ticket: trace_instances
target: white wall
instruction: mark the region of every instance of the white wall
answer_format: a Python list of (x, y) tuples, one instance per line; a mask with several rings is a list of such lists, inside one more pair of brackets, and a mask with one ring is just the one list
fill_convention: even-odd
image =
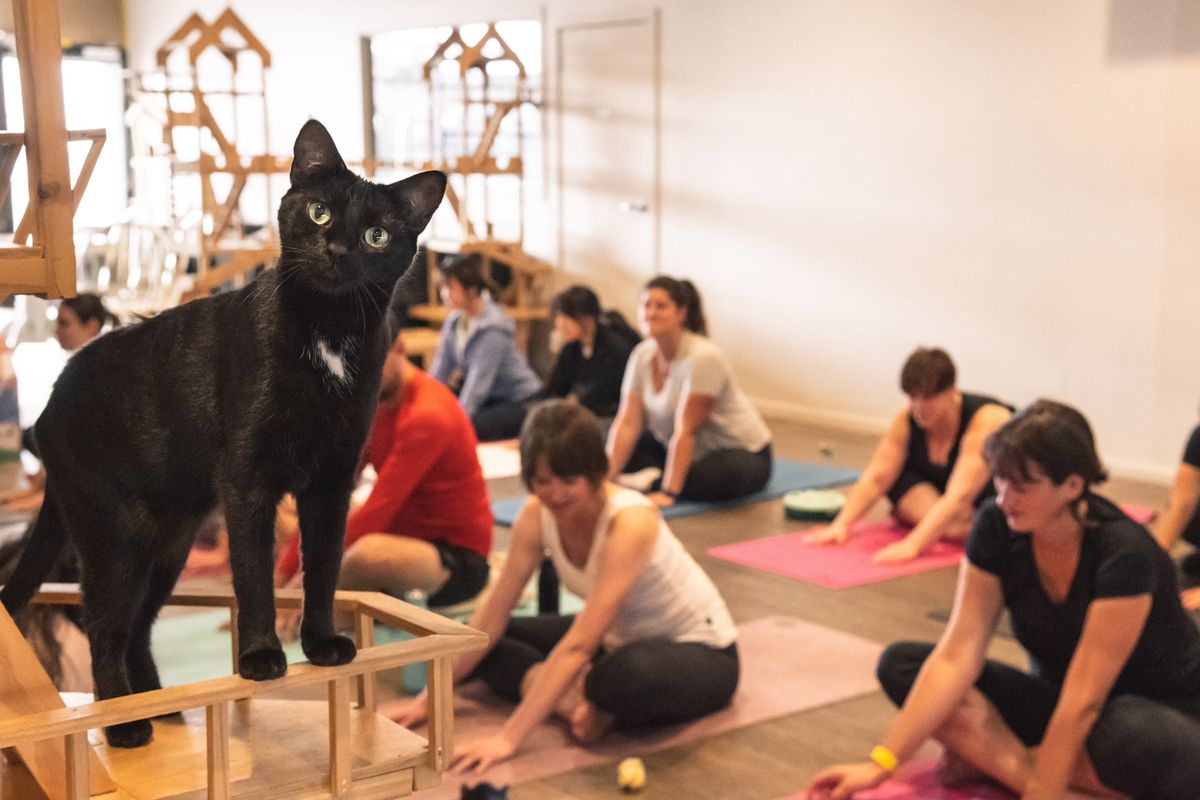
[[(873, 427), (894, 412), (902, 398), (895, 387), (900, 361), (916, 344), (941, 344), (959, 361), (962, 385), (1023, 403), (1043, 395), (1076, 403), (1091, 417), (1110, 465), (1125, 473), (1163, 477), (1174, 467), (1200, 401), (1200, 102), (1200, 17), (1185, 0), (1019, 1), (663, 0), (663, 262), (667, 272), (694, 277), (706, 295), (714, 336), (731, 353), (745, 388), (768, 408)], [(309, 114), (325, 120), (351, 159), (361, 154), (362, 121), (359, 37), (375, 31), (456, 21), (537, 16), (539, 4), (450, 0), (437, 4), (373, 0), (331, 6), (324, 0), (256, 0), (236, 8), (276, 57), (270, 88), (272, 133), (280, 153)], [(214, 18), (226, 1), (126, 0), (131, 64), (146, 66), (154, 49), (193, 9)], [(619, 16), (647, 6), (619, 0), (551, 0), (545, 7), (550, 26), (583, 13)]]

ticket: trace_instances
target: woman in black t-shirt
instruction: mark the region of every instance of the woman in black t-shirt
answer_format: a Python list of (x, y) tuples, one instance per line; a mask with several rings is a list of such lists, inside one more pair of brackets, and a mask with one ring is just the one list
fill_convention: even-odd
[[(1043, 399), (1021, 412), (989, 438), (984, 454), (994, 473), (997, 497), (983, 506), (971, 532), (952, 617), (938, 644), (900, 643), (887, 648), (878, 667), (880, 682), (902, 711), (869, 762), (831, 767), (813, 778), (814, 798), (847, 798), (882, 781), (930, 736), (945, 746), (947, 762), (989, 776), (1031, 800), (1065, 797), (1069, 788), (1090, 797), (1194, 800), (1200, 790), (1200, 634), (1180, 604), (1172, 562), (1147, 531), (1089, 488), (1105, 479), (1088, 422), (1071, 407)], [(986, 659), (987, 647), (1003, 608), (1010, 610), (1015, 636), (1031, 657), (1032, 673)]]
[(630, 353), (640, 340), (639, 335), (617, 311), (602, 312), (599, 300), (593, 290), (581, 285), (575, 285), (558, 294), (553, 300), (551, 309), (556, 333), (563, 343), (547, 386), (547, 394), (553, 398), (575, 397), (579, 403), (603, 420), (610, 419), (617, 413), (623, 376)]

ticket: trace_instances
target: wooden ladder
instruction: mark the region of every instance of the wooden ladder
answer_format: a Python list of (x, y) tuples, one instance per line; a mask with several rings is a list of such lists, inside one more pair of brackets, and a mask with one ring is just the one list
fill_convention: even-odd
[[(29, 204), (12, 242), (0, 245), (0, 297), (13, 293), (37, 294), (49, 298), (70, 297), (76, 294), (76, 264), (73, 237), (73, 216), (104, 142), (104, 130), (84, 131), (68, 134), (65, 124), (62, 84), (60, 30), (57, 3), (40, 0), (13, 0), (13, 14), (26, 132), (0, 132), (0, 201), (8, 195), (13, 167), (23, 146), (28, 163)], [(93, 143), (75, 187), (71, 185), (67, 148), (68, 140), (89, 140)]]

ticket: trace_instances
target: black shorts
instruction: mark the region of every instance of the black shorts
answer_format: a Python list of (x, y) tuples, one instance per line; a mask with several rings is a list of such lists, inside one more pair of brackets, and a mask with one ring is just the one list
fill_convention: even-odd
[[(922, 483), (926, 483), (932, 486), (940, 495), (945, 493), (945, 486), (939, 486), (936, 481), (906, 466), (892, 486), (887, 490), (886, 496), (894, 508), (905, 494), (915, 486)], [(982, 503), (993, 496), (995, 492), (991, 478), (976, 497), (973, 506), (977, 509)]]
[(446, 582), (438, 591), (427, 599), (430, 607), (442, 607), (454, 605), (477, 596), (487, 585), (490, 570), (487, 559), (472, 550), (440, 542), (434, 542), (442, 564), (451, 573)]

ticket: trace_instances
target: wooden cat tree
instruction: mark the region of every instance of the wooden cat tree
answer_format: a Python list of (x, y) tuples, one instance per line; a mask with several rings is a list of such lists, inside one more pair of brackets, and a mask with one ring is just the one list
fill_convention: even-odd
[[(289, 173), (291, 158), (267, 154), (268, 132), (265, 86), (272, 55), (232, 9), (227, 9), (210, 24), (193, 12), (156, 52), (156, 72), (138, 77), (137, 90), (141, 102), (152, 105), (163, 122), (163, 143), (170, 159), (173, 207), (179, 217), (198, 201), (204, 215), (198, 273), (184, 300), (202, 296), (229, 282), (239, 283), (260, 267), (270, 266), (279, 258), (280, 246), (269, 209), (273, 207), (270, 189), (271, 177)], [(243, 234), (242, 203), (247, 184), (257, 179), (266, 185), (267, 224), (263, 236), (250, 237)], [(246, 135), (252, 127), (261, 139), (262, 152), (247, 153)]]
[[(380, 594), (338, 592), (334, 607), (353, 614), (359, 653), (352, 663), (333, 668), (294, 663), (285, 677), (269, 682), (252, 682), (234, 675), (68, 708), (6, 611), (0, 610), (0, 800), (325, 800), (329, 798), (385, 800), (434, 785), (452, 758), (452, 657), (485, 646), (485, 635), (430, 612)], [(25, 133), (0, 133), (0, 191), (7, 193), (13, 165), (23, 147), (29, 164), (30, 205), (14, 243), (0, 247), (0, 290), (63, 297), (74, 296), (76, 271), (72, 233), (72, 216), (103, 142), (102, 130), (68, 134), (64, 123), (59, 25), (56, 3), (45, 0), (13, 0), (14, 17), (26, 126)], [(428, 735), (423, 738), (387, 720), (375, 711), (375, 672), (427, 661), (430, 704)], [(146, 747), (129, 750), (108, 749), (99, 730), (106, 725), (173, 714), (178, 717), (155, 721), (155, 739)], [(167, 604), (226, 607), (236, 631), (237, 602), (229, 589), (174, 594)], [(81, 601), (77, 586), (46, 584), (33, 603), (72, 604)], [(74, 188), (69, 181), (67, 143), (75, 139), (93, 143)], [(375, 623), (408, 630), (415, 638), (376, 647), (373, 637)], [(283, 699), (290, 690), (325, 685), (324, 701)], [(297, 608), (303, 600), (297, 591), (282, 591), (276, 601), (281, 608)], [(232, 161), (200, 161), (201, 174), (235, 166)], [(237, 637), (233, 638), (231, 664), (236, 664)]]
[[(28, 166), (29, 204), (11, 242), (0, 245), (0, 298), (14, 293), (35, 294), (50, 298), (73, 297), (76, 293), (76, 264), (73, 237), (73, 216), (97, 161), (105, 136), (104, 130), (68, 132), (65, 125), (61, 71), (60, 27), (56, 3), (34, 0), (13, 0), (14, 25), (26, 132), (0, 132), (0, 202), (8, 196), (13, 168), (23, 148)], [(68, 141), (88, 141), (92, 143), (74, 187), (71, 183), (68, 161)]]
[[(406, 162), (400, 166), (418, 170), (440, 169), (451, 178), (445, 195), (458, 220), (460, 238), (457, 242), (431, 241), (428, 247), (428, 303), (409, 308), (410, 317), (441, 324), (450, 311), (438, 301), (436, 260), (442, 253), (480, 253), (488, 272), (495, 263), (509, 268), (511, 282), (497, 299), (516, 323), (519, 347), (526, 348), (530, 323), (548, 317), (546, 301), (542, 295), (554, 266), (524, 251), (524, 135), (520, 107), (529, 101), (526, 66), (491, 23), (478, 41), (469, 44), (456, 26), (422, 67), (429, 98), (429, 150), (426, 159)], [(506, 181), (516, 183), (516, 235), (498, 235), (493, 194), (498, 183)], [(441, 126), (450, 112), (447, 88), (440, 83), (439, 65), (452, 61), (458, 66), (458, 100), (461, 104), (461, 127), (452, 135)], [(517, 76), (511, 92), (498, 91), (491, 79), (490, 66), (502, 63)], [(506, 122), (514, 128), (515, 155), (496, 156), (497, 138)], [(369, 174), (381, 164), (366, 162)]]

